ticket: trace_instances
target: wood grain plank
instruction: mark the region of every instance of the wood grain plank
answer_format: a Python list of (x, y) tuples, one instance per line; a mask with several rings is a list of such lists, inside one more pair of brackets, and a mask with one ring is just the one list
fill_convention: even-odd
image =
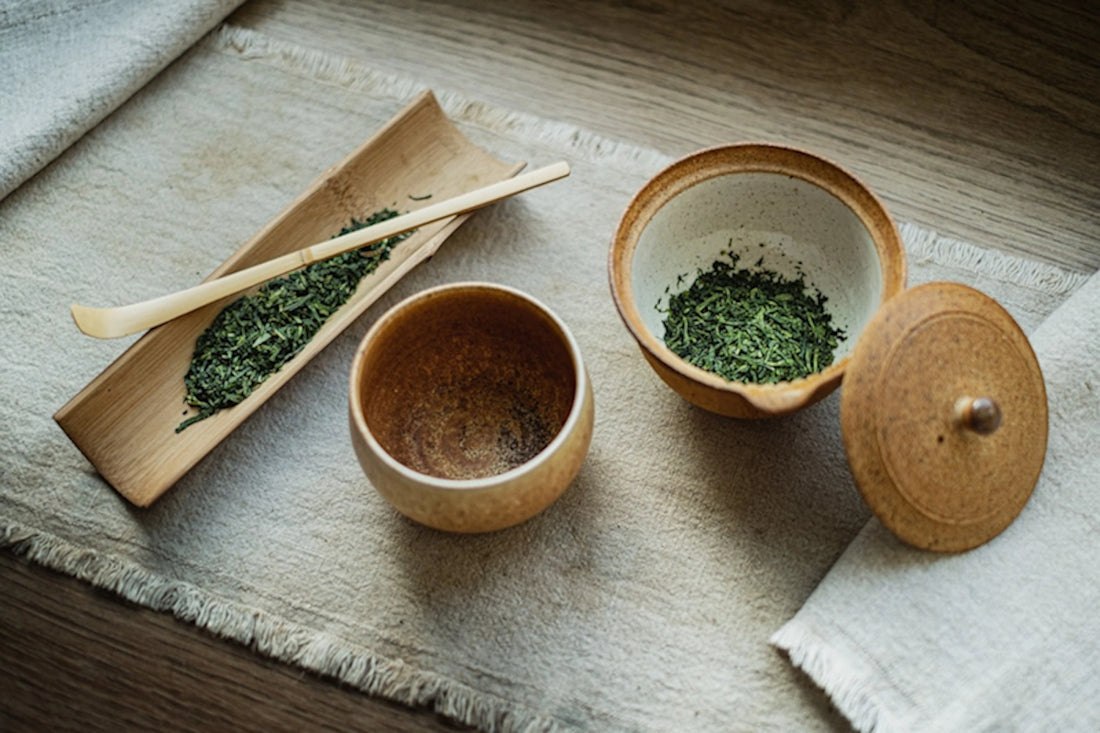
[(1082, 270), (1100, 267), (1100, 19), (1083, 3), (934, 2), (919, 0), (889, 0), (879, 3), (830, 0), (796, 4), (764, 0), (733, 3), (614, 2), (482, 0), (473, 12), (460, 0), (395, 0), (362, 6), (343, 0), (318, 0), (312, 3), (252, 3), (239, 10), (231, 21), (289, 41), (320, 46), (383, 71), (409, 76), (500, 105), (571, 123), (678, 155), (706, 145), (745, 139), (770, 140), (808, 147), (856, 171), (885, 199), (895, 216), (953, 237)]
[(0, 578), (4, 589), (0, 602), (0, 730), (106, 731), (129, 730), (238, 730), (453, 731), (461, 729), (427, 711), (415, 711), (350, 690), (316, 675), (260, 657), (238, 644), (222, 640), (171, 617), (127, 603), (76, 580), (44, 569), (6, 551), (0, 553)]

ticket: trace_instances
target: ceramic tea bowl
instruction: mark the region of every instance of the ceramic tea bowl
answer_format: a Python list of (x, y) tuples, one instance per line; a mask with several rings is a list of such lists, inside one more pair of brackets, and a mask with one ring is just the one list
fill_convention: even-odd
[[(897, 227), (878, 198), (859, 180), (836, 165), (804, 151), (768, 144), (737, 144), (704, 149), (675, 162), (647, 182), (630, 201), (614, 233), (609, 255), (609, 273), (613, 298), (624, 323), (659, 376), (686, 400), (707, 410), (732, 417), (755, 418), (787, 414), (818, 401), (838, 386), (860, 333), (882, 303), (903, 289), (907, 272), (904, 251)], [(666, 346), (663, 311), (672, 296), (688, 287), (699, 271), (709, 269), (726, 251), (738, 256), (741, 268), (757, 267), (792, 280), (801, 275), (809, 291), (823, 294), (834, 324), (843, 330), (831, 364), (805, 377), (771, 384), (730, 381), (687, 362)]]
[(540, 302), (512, 288), (485, 283), (458, 283), (425, 290), (394, 306), (371, 327), (356, 352), (350, 376), (349, 420), (353, 445), (361, 466), (377, 491), (402, 514), (431, 527), (453, 532), (487, 532), (515, 525), (537, 514), (557, 499), (575, 478), (590, 447), (594, 416), (593, 392), (575, 340), (563, 322)]

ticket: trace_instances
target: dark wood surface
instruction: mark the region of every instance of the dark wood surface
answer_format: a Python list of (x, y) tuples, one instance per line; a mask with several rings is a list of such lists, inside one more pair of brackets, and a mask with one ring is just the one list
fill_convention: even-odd
[(454, 731), (459, 729), (432, 714), (369, 698), (311, 674), (261, 657), (241, 645), (220, 639), (165, 614), (150, 611), (4, 552), (0, 554), (0, 576), (4, 585), (0, 607), (0, 730), (291, 730)]
[[(599, 133), (677, 154), (720, 142), (760, 138), (808, 147), (854, 170), (878, 192), (896, 216), (953, 237), (1089, 272), (1100, 266), (1100, 14), (1092, 2), (938, 2), (918, 0), (717, 3), (647, 0), (610, 2), (438, 1), (256, 0), (236, 11), (230, 22), (359, 60), (373, 68), (412, 77), (508, 108), (581, 125)], [(455, 730), (437, 716), (371, 698), (270, 660), (164, 615), (141, 608), (0, 551), (0, 730), (234, 729)]]
[(1100, 15), (1095, 2), (878, 0), (714, 1), (391, 0), (361, 4), (348, 0), (247, 3), (232, 19), (238, 24), (358, 60), (366, 65), (501, 106), (577, 124), (616, 139), (627, 139), (677, 156), (707, 145), (747, 140), (766, 140), (806, 147), (856, 172), (882, 197), (896, 217), (959, 239), (1089, 271), (1100, 267)]

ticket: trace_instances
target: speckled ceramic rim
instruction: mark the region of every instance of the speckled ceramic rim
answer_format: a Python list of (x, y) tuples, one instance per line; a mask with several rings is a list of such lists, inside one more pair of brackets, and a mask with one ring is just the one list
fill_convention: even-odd
[[(641, 347), (653, 358), (683, 377), (716, 390), (741, 394), (748, 402), (753, 403), (751, 392), (777, 395), (794, 390), (808, 398), (830, 380), (839, 380), (850, 359), (848, 355), (821, 371), (793, 381), (770, 384), (752, 384), (727, 380), (689, 363), (671, 351), (664, 342), (644, 326), (631, 286), (634, 254), (642, 233), (654, 216), (663, 206), (689, 188), (716, 177), (746, 173), (769, 173), (794, 177), (821, 188), (848, 207), (867, 229), (878, 251), (883, 280), (882, 302), (903, 289), (906, 278), (904, 247), (895, 223), (878, 197), (856, 177), (835, 164), (811, 153), (790, 147), (764, 143), (741, 143), (703, 149), (672, 163), (647, 182), (631, 199), (615, 231), (609, 253), (608, 268), (613, 299), (623, 321)], [(899, 257), (892, 267), (884, 258), (884, 247), (896, 247)]]
[[(429, 288), (409, 297), (394, 306), (377, 320), (362, 339), (353, 360), (349, 381), (349, 400), (355, 426), (373, 453), (394, 471), (422, 485), (441, 490), (470, 491), (494, 488), (524, 474), (534, 471), (552, 456), (568, 438), (583, 415), (588, 376), (581, 357), (579, 346), (565, 323), (543, 303), (528, 294), (507, 286), (484, 282), (461, 282)], [(414, 470), (392, 457), (380, 444), (367, 424), (359, 391), (364, 354), (373, 344), (377, 333), (390, 321), (400, 316), (401, 312), (424, 300), (461, 292), (472, 294), (479, 291), (493, 291), (507, 294), (514, 299), (529, 304), (542, 313), (553, 323), (569, 353), (575, 381), (575, 388), (568, 416), (556, 435), (543, 450), (526, 462), (500, 474), (474, 479), (450, 479), (437, 477)]]

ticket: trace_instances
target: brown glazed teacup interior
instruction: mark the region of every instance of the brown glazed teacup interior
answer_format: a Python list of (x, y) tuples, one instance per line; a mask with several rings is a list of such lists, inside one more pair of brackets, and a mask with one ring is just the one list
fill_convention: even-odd
[(538, 300), (507, 286), (474, 282), (439, 286), (412, 296), (385, 313), (365, 335), (353, 361), (349, 383), (349, 418), (353, 448), (366, 475), (376, 490), (401, 513), (430, 527), (455, 532), (487, 532), (513, 526), (541, 512), (562, 494), (579, 472), (590, 446), (594, 422), (593, 390), (576, 342), (564, 323)]
[(497, 475), (520, 466), (546, 448), (565, 423), (573, 402), (576, 385), (573, 363), (555, 324), (534, 306), (498, 290), (470, 291), (447, 290), (401, 311), (377, 333), (360, 372), (363, 413), (368, 427), (384, 450), (396, 460), (415, 471), (440, 478), (471, 479)]

